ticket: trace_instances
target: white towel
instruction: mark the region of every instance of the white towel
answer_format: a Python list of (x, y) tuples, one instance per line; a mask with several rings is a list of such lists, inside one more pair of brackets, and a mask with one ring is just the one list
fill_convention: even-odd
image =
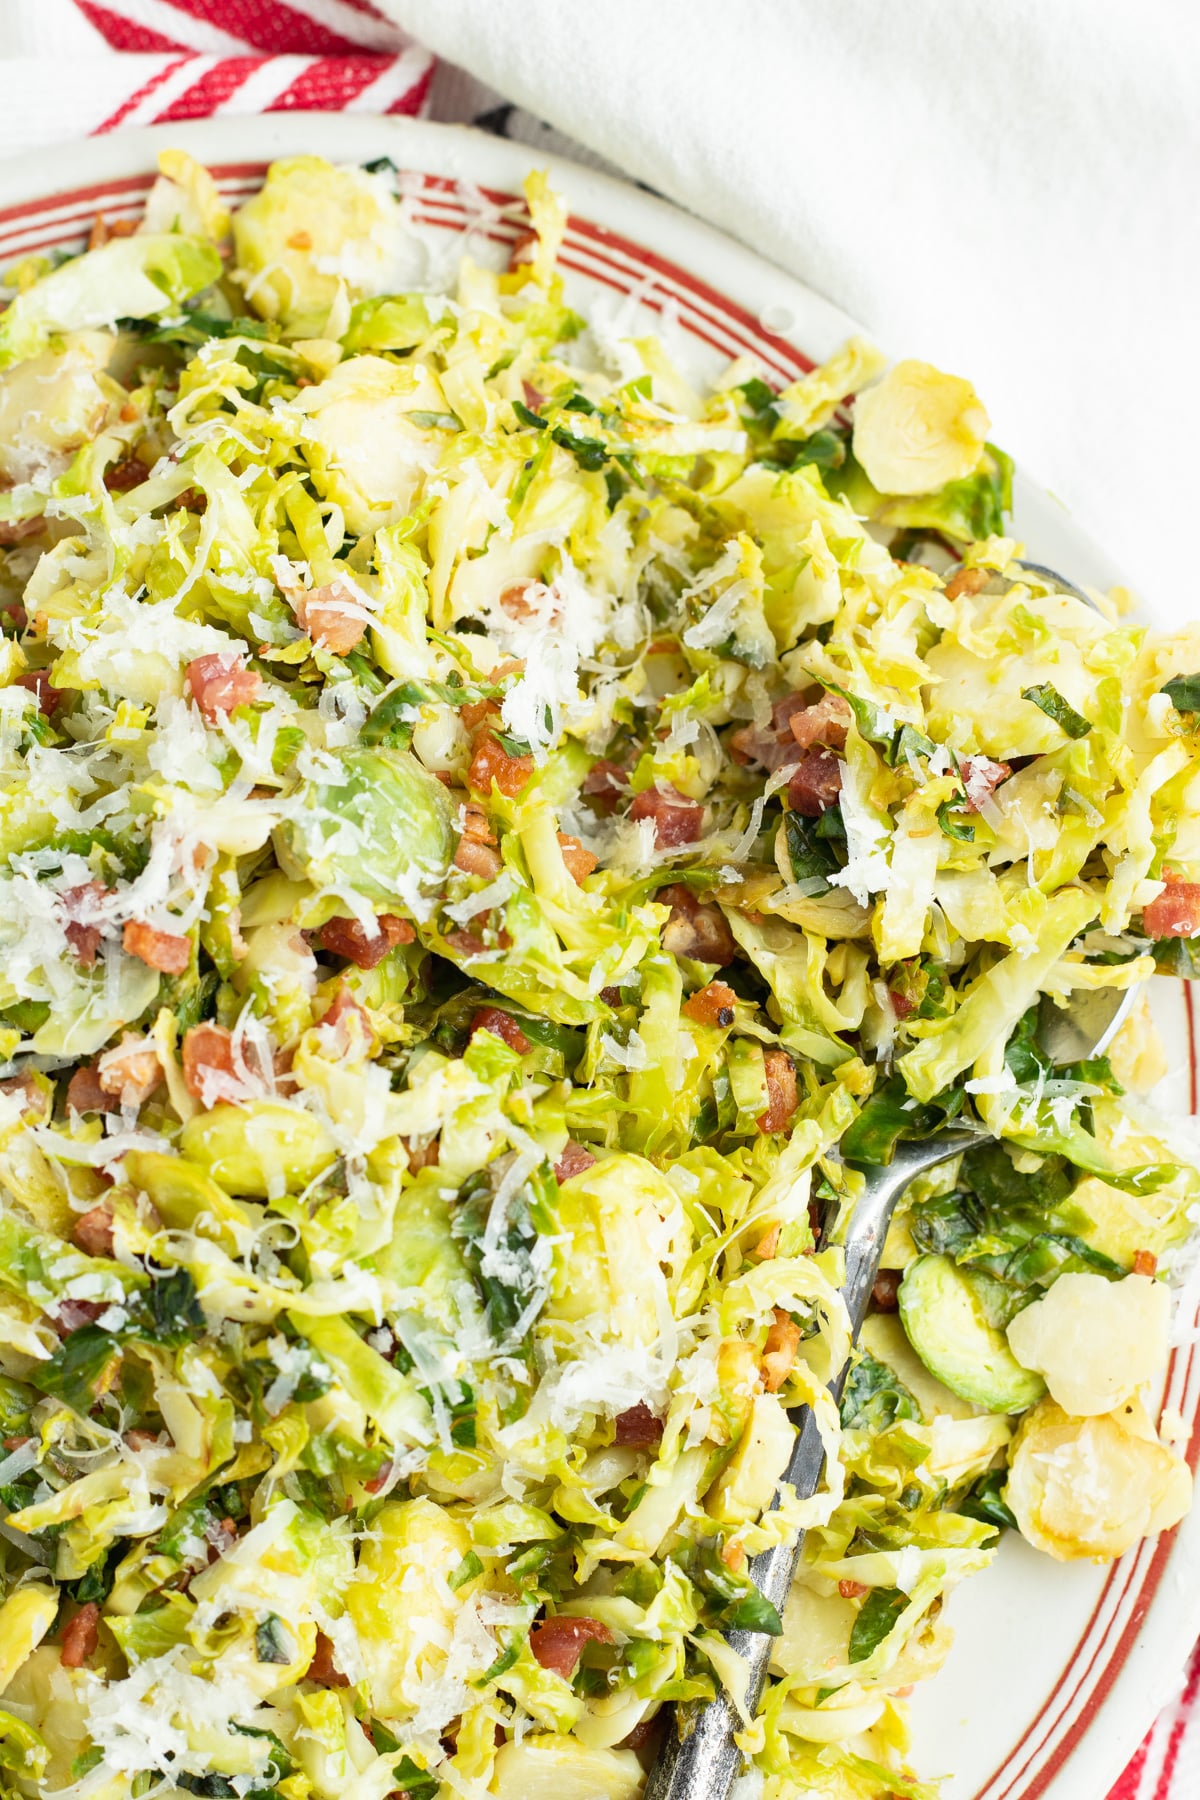
[(1200, 11), (1188, 0), (740, 0), (375, 0), (423, 43), (606, 158), (779, 262), (851, 313), (894, 355), (919, 355), (973, 379), (992, 416), (994, 435), (1102, 542), (1161, 619), (1200, 617), (1200, 567), (1191, 537), (1198, 515), (1200, 403), (1196, 333), (1200, 272)]

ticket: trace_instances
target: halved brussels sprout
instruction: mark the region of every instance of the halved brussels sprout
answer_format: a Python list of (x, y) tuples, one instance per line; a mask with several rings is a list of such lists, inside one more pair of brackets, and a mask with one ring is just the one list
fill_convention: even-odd
[(504, 1744), (497, 1754), (490, 1792), (500, 1800), (633, 1800), (641, 1789), (643, 1774), (638, 1757), (630, 1750), (588, 1748), (573, 1738), (547, 1733)]
[(1116, 1411), (1083, 1419), (1070, 1418), (1053, 1400), (1045, 1399), (1025, 1418), (1017, 1437), (1004, 1496), (1028, 1542), (1059, 1560), (1111, 1560), (1123, 1554), (1144, 1536), (1175, 1526), (1191, 1504), (1191, 1475), (1183, 1459), (1160, 1442), (1143, 1408), (1132, 1400)]
[(402, 230), (399, 204), (381, 179), (355, 167), (335, 166), (313, 155), (274, 161), (262, 189), (234, 214), (233, 227), (239, 273), (249, 305), (262, 317), (280, 320), (290, 334), (300, 337), (320, 336), (342, 283), (353, 299), (376, 292), (395, 261)]
[(387, 1718), (405, 1714), (417, 1708), (426, 1684), (436, 1680), (444, 1669), (450, 1632), (463, 1595), (451, 1591), (447, 1581), (472, 1548), (467, 1526), (427, 1498), (385, 1504), (362, 1543), (356, 1579), (346, 1590), (346, 1608), (356, 1628), (373, 1710)]
[(1003, 1334), (986, 1320), (971, 1283), (948, 1256), (922, 1256), (909, 1267), (899, 1291), (900, 1314), (908, 1339), (930, 1372), (955, 1393), (995, 1413), (1023, 1412), (1046, 1391), (1040, 1376), (1023, 1368), (1009, 1349)]
[(1044, 1377), (1051, 1396), (1071, 1416), (1088, 1416), (1112, 1411), (1167, 1364), (1170, 1303), (1167, 1287), (1137, 1273), (1115, 1282), (1095, 1273), (1071, 1272), (1060, 1275), (1048, 1292), (1018, 1314), (1007, 1327), (1008, 1344), (1022, 1365)]
[(18, 1589), (8, 1597), (0, 1608), (0, 1695), (5, 1691), (19, 1667), (34, 1650), (53, 1624), (58, 1612), (59, 1600), (58, 1590), (52, 1586), (35, 1583)]
[(308, 784), (296, 813), (275, 835), (280, 861), (294, 879), (307, 879), (317, 888), (356, 893), (381, 906), (419, 907), (424, 889), (444, 878), (453, 852), (452, 808), (444, 787), (405, 751), (354, 749), (343, 754), (340, 779)]
[(116, 239), (65, 263), (16, 296), (0, 320), (0, 369), (39, 352), (55, 332), (83, 330), (112, 325), (121, 318), (154, 318), (174, 309), (221, 277), (221, 257), (211, 245), (180, 234), (148, 234)]
[(973, 472), (982, 457), (990, 419), (971, 384), (917, 360), (906, 360), (895, 365), (877, 384), (859, 395), (855, 405), (854, 454), (874, 486), (883, 494), (906, 495), (930, 493)]
[(404, 518), (413, 506), (431, 460), (436, 459), (438, 440), (429, 434), (429, 418), (449, 418), (448, 406), (436, 375), (423, 363), (398, 364), (378, 355), (359, 355), (339, 364), (323, 381), (303, 391), (292, 405), (307, 416), (305, 447), (320, 494), (343, 507), (349, 529), (359, 535)]
[(30, 480), (41, 471), (62, 469), (63, 459), (97, 434), (104, 422), (110, 398), (99, 378), (112, 354), (113, 340), (107, 333), (78, 333), (0, 375), (0, 475), (10, 484)]
[(217, 1184), (233, 1193), (266, 1199), (308, 1187), (335, 1159), (336, 1147), (329, 1130), (315, 1115), (301, 1108), (262, 1100), (243, 1106), (221, 1104), (187, 1122), (179, 1138), (185, 1156), (202, 1165)]

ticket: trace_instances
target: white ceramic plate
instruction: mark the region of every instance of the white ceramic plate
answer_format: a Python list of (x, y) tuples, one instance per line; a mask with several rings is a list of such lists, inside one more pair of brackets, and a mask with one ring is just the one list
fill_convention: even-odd
[[(689, 216), (631, 187), (476, 132), (395, 118), (278, 114), (255, 118), (204, 121), (90, 141), (0, 166), (0, 267), (32, 252), (79, 245), (98, 210), (113, 219), (138, 213), (161, 146), (182, 145), (213, 168), (228, 199), (255, 191), (271, 158), (307, 152), (356, 163), (387, 155), (404, 173), (420, 250), (408, 280), (434, 279), (466, 249), (480, 259), (505, 256), (523, 209), (513, 200), (529, 167), (549, 165), (573, 212), (561, 260), (575, 302), (618, 331), (664, 327), (697, 372), (713, 372), (734, 355), (754, 355), (777, 386), (833, 351), (857, 327), (794, 279)], [(1176, 1532), (1145, 1544), (1111, 1568), (1054, 1564), (1009, 1536), (993, 1569), (963, 1585), (950, 1604), (958, 1640), (946, 1666), (915, 1698), (916, 1764), (927, 1776), (952, 1771), (945, 1800), (1101, 1800), (1171, 1690), (1200, 1628), (1200, 1509)], [(1109, 586), (1118, 573), (1053, 500), (1028, 479), (1018, 478), (1016, 531), (1034, 556), (1081, 582)], [(1161, 982), (1154, 1000), (1174, 1070), (1161, 1103), (1178, 1115), (1197, 1112), (1197, 1052), (1189, 998), (1182, 983)], [(1200, 1450), (1200, 1359), (1185, 1330), (1167, 1376), (1166, 1399), (1184, 1418), (1193, 1468)]]

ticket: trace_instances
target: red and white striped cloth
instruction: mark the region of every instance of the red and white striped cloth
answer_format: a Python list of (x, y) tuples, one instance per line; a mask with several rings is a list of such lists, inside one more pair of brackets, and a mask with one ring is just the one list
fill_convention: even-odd
[[(474, 121), (546, 144), (546, 130), (458, 71), (444, 69), (431, 107), (434, 59), (367, 0), (0, 0), (0, 67), (4, 69), (5, 106), (0, 111), (0, 154), (24, 154), (38, 145), (130, 127), (212, 116), (292, 110), (425, 114), (466, 122)], [(1163, 1713), (1107, 1800), (1200, 1800), (1200, 1650), (1196, 1651), (1183, 1693)], [(580, 160), (598, 160), (574, 149)]]
[[(69, 136), (107, 133), (121, 126), (144, 126), (201, 117), (293, 110), (416, 114), (424, 108), (434, 67), (433, 58), (364, 0), (45, 0), (1, 0), (0, 55), (14, 56), (20, 66), (7, 69), (5, 117), (0, 123), (0, 155)], [(50, 48), (54, 60), (35, 53)]]
[(1194, 1652), (1184, 1687), (1175, 1701), (1166, 1707), (1119, 1781), (1114, 1786), (1107, 1800), (1196, 1800), (1200, 1793), (1200, 1647)]

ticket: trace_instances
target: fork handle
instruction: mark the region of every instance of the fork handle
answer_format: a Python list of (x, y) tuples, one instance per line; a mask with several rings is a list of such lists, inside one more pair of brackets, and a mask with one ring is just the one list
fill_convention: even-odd
[[(732, 1737), (744, 1724), (723, 1686), (715, 1700), (674, 1707), (670, 1715), (666, 1734), (644, 1791), (644, 1800), (725, 1800), (744, 1760)], [(748, 1573), (760, 1591), (782, 1615), (804, 1541), (804, 1534), (764, 1551), (750, 1562)], [(806, 1407), (802, 1412), (796, 1445), (786, 1476), (800, 1498), (809, 1498), (817, 1491), (824, 1462), (824, 1450), (812, 1411)], [(762, 1696), (774, 1640), (758, 1631), (732, 1630), (726, 1635), (730, 1646), (746, 1660), (749, 1672), (745, 1700), (746, 1713), (753, 1720)]]

